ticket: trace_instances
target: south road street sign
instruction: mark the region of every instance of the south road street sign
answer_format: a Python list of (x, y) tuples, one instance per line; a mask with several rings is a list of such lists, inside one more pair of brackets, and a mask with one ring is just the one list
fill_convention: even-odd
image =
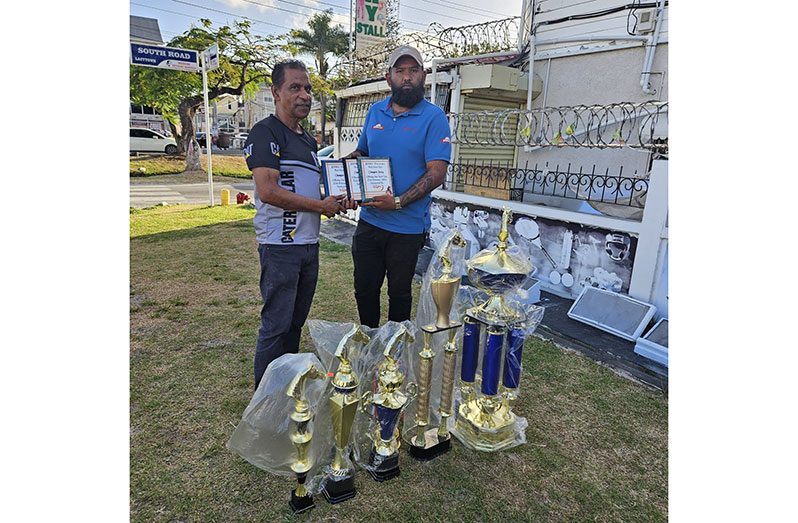
[(196, 72), (200, 71), (198, 60), (198, 52), (194, 50), (131, 43), (131, 64), (135, 65), (192, 72)]

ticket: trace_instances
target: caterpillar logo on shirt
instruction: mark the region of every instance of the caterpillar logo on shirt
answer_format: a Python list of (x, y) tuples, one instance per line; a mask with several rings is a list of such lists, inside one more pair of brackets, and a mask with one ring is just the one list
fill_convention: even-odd
[(280, 156), (280, 150), (279, 145), (273, 142), (270, 142), (270, 146), (272, 154), (278, 157)]
[(372, 127), (372, 129), (380, 130), (384, 130), (384, 128), (379, 122)]

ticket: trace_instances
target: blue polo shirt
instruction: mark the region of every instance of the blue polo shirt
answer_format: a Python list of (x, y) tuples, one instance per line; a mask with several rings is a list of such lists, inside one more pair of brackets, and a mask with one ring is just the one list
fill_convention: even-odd
[[(389, 157), (391, 161), (395, 196), (399, 196), (408, 190), (426, 171), (426, 163), (433, 160), (443, 160), (449, 163), (451, 156), (450, 129), (444, 112), (437, 106), (424, 99), (408, 111), (395, 117), (390, 97), (372, 105), (368, 112), (357, 148), (371, 157)], [(429, 231), (431, 223), (429, 212), (431, 196), (426, 196), (398, 210), (383, 211), (362, 206), (359, 218), (374, 226), (396, 233), (415, 234)]]

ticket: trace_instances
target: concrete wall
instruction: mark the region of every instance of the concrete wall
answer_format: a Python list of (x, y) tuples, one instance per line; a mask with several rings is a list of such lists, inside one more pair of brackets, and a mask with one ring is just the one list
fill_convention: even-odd
[[(658, 91), (654, 96), (644, 93), (641, 88), (640, 81), (645, 51), (643, 47), (627, 48), (569, 56), (561, 56), (535, 61), (534, 73), (543, 79), (543, 92), (532, 103), (533, 108), (619, 103), (624, 102), (638, 103), (651, 100), (668, 101), (667, 75), (668, 55), (668, 44), (660, 44), (657, 49), (651, 71), (664, 74), (652, 74), (652, 87)], [(557, 148), (551, 147), (529, 151), (519, 150), (518, 167), (557, 170), (567, 170), (570, 163), (570, 172), (577, 172), (581, 166), (584, 172), (590, 172), (595, 165), (597, 174), (617, 175), (622, 172), (625, 177), (641, 177), (646, 175), (651, 162), (651, 153), (643, 150), (631, 149)], [(583, 207), (579, 201), (541, 197), (527, 196), (527, 201), (573, 210)], [(642, 211), (634, 215), (639, 219), (642, 215)]]

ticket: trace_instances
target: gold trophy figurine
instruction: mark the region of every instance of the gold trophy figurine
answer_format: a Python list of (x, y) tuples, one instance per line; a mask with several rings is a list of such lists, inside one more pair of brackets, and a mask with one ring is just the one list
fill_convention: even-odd
[(296, 460), (291, 464), (292, 471), (296, 474), (298, 486), (292, 492), (289, 505), (294, 513), (300, 513), (315, 507), (312, 494), (304, 486), (308, 471), (312, 468), (313, 463), (308, 456), (308, 450), (312, 437), (312, 431), (310, 425), (313, 415), (310, 411), (310, 406), (304, 395), (304, 387), (307, 379), (322, 379), (327, 377), (312, 364), (305, 371), (296, 375), (289, 385), (287, 395), (293, 398), (295, 402), (295, 407), (289, 418), (295, 423), (294, 428), (290, 435), (291, 440), (297, 450)]
[(366, 344), (370, 339), (361, 325), (355, 325), (339, 342), (335, 355), (341, 361), (332, 382), (334, 388), (329, 400), (335, 444), (335, 454), (330, 468), (326, 470), (321, 491), (327, 501), (334, 504), (350, 499), (356, 495), (354, 480), (354, 469), (348, 456), (350, 451), (349, 442), (354, 419), (360, 399), (357, 394), (358, 380), (352, 369), (349, 359), (349, 350), (355, 343)]
[[(410, 439), (409, 454), (418, 460), (427, 461), (447, 452), (451, 446), (450, 436), (446, 424), (446, 418), (451, 407), (454, 366), (453, 360), (456, 348), (453, 342), (457, 330), (462, 324), (450, 321), (450, 314), (460, 282), (460, 276), (452, 274), (453, 266), (451, 252), (452, 246), (465, 247), (465, 240), (458, 231), (454, 231), (447, 239), (438, 256), (443, 268), (441, 275), (430, 282), (430, 290), (436, 309), (436, 323), (423, 326), (424, 336), (424, 346), (419, 355), (419, 388), (415, 417), (415, 436)], [(430, 428), (430, 400), (433, 364), (435, 354), (431, 345), (433, 334), (448, 330), (449, 342), (445, 353), (444, 372), (441, 395), (443, 409), (439, 410), (442, 416), (440, 426)], [(447, 369), (450, 375), (447, 380)], [(445, 406), (447, 400), (449, 405)]]
[[(384, 351), (385, 358), (378, 368), (378, 391), (373, 394), (369, 391), (363, 394), (362, 409), (377, 420), (378, 426), (370, 436), (373, 442), (367, 469), (374, 480), (382, 482), (400, 476), (399, 459), (399, 450), (400, 443), (397, 425), (402, 412), (417, 391), (416, 385), (412, 383), (406, 386), (411, 398), (400, 391), (404, 378), (396, 358), (394, 348), (402, 339), (407, 344), (415, 339), (403, 324), (389, 340)], [(376, 417), (369, 411), (371, 406), (376, 409)]]

